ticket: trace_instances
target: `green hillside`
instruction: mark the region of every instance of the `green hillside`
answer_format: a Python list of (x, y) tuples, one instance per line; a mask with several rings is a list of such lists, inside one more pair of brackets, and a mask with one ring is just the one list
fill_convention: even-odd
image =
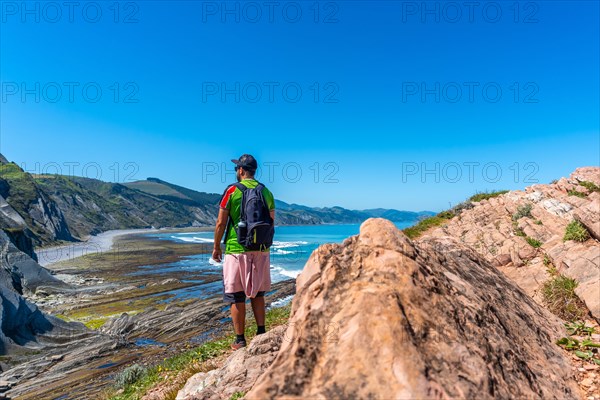
[[(16, 164), (2, 161), (0, 165), (0, 194), (24, 220), (36, 245), (80, 239), (108, 230), (118, 229), (205, 226), (213, 226), (216, 220), (221, 194), (201, 192), (155, 178), (122, 184), (107, 182), (89, 178), (58, 175), (32, 175), (22, 170)], [(372, 216), (382, 216), (395, 221), (414, 220), (428, 212), (418, 213), (385, 209), (361, 210), (349, 210), (342, 207), (315, 208), (276, 200), (276, 224), (281, 225), (295, 225), (333, 223), (360, 223)]]

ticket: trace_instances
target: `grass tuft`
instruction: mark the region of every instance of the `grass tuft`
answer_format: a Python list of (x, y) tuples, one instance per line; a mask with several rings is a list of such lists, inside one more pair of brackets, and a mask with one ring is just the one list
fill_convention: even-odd
[(578, 284), (574, 279), (566, 277), (555, 272), (553, 276), (542, 285), (542, 295), (543, 301), (550, 311), (564, 320), (571, 321), (580, 319), (587, 314), (587, 309), (585, 305), (574, 292)]
[(538, 248), (542, 246), (542, 242), (538, 240), (528, 236), (526, 236), (525, 239), (529, 245), (530, 245), (535, 248)]
[(572, 240), (580, 242), (584, 242), (590, 238), (590, 234), (583, 224), (576, 220), (573, 220), (567, 225), (563, 239), (563, 241)]

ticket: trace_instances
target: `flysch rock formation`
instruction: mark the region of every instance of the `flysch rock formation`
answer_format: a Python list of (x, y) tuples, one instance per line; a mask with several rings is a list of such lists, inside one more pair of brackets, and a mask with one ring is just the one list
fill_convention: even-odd
[[(219, 370), (195, 377), (179, 395), (179, 399), (226, 399), (235, 391), (244, 391), (251, 382), (230, 379), (230, 363), (236, 364), (238, 377), (248, 376), (256, 382), (244, 399), (313, 399), (358, 398), (431, 399), (472, 398), (483, 399), (546, 398), (577, 399), (581, 397), (569, 361), (554, 341), (564, 333), (561, 321), (542, 307), (480, 255), (454, 238), (433, 238), (412, 242), (389, 221), (381, 219), (369, 219), (361, 225), (360, 234), (347, 239), (341, 244), (326, 244), (314, 251), (296, 282), (297, 293), (293, 300), (291, 316), (285, 331), (273, 332), (271, 336), (257, 337), (247, 348), (235, 351)], [(275, 349), (280, 346), (275, 359), (262, 375), (255, 377), (265, 363), (249, 360), (256, 348)]]
[(43, 313), (35, 305), (22, 297), (24, 291), (32, 291), (41, 286), (65, 289), (67, 285), (54, 277), (46, 270), (14, 245), (4, 231), (0, 231), (0, 355), (9, 354), (28, 349), (33, 350), (43, 348), (49, 345), (56, 345), (63, 342), (64, 338), (86, 333), (87, 329), (81, 324), (71, 324)]
[[(109, 321), (100, 330), (90, 331), (88, 336), (78, 338), (73, 335), (65, 339), (64, 346), (57, 348), (45, 348), (43, 354), (0, 373), (0, 381), (11, 382), (5, 393), (9, 397), (27, 400), (52, 399), (59, 397), (66, 399), (101, 398), (103, 391), (114, 382), (106, 377), (124, 366), (146, 361), (145, 356), (161, 354), (172, 346), (208, 339), (211, 333), (218, 336), (225, 329), (229, 329), (230, 325), (224, 325), (220, 321), (228, 315), (221, 298), (210, 298), (197, 301), (184, 306), (170, 306), (165, 310), (149, 309), (137, 315), (124, 314)], [(276, 292), (269, 296), (270, 300), (282, 299), (295, 291), (294, 280), (273, 283), (272, 289)], [(151, 340), (156, 344), (142, 347), (135, 344), (137, 339)], [(0, 386), (0, 400), (4, 392)]]
[[(503, 272), (536, 300), (541, 301), (540, 288), (548, 278), (548, 260), (562, 274), (579, 282), (575, 292), (584, 302), (595, 319), (600, 321), (600, 192), (582, 186), (582, 182), (590, 182), (600, 187), (600, 167), (584, 167), (576, 169), (568, 178), (562, 178), (551, 184), (536, 184), (521, 190), (511, 191), (503, 195), (476, 203), (473, 208), (466, 210), (443, 226), (427, 233), (425, 237), (437, 237), (452, 236), (471, 247)], [(591, 238), (583, 242), (563, 239), (567, 225), (574, 220), (579, 221), (589, 231)], [(525, 236), (516, 235), (514, 223), (526, 236), (541, 242), (541, 247), (535, 248), (528, 243)], [(519, 209), (531, 207), (529, 215), (516, 219)]]

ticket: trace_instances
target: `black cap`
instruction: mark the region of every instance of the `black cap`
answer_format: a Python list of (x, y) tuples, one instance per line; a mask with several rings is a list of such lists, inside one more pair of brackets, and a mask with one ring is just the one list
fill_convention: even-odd
[(246, 170), (252, 171), (256, 171), (257, 167), (258, 167), (256, 159), (251, 155), (247, 154), (243, 154), (239, 159), (232, 159), (231, 161), (239, 167), (240, 167)]

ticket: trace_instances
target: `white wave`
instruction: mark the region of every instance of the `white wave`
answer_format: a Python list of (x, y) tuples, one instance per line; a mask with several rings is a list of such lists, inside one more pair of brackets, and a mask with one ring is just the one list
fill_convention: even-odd
[(296, 278), (301, 272), (302, 271), (296, 270), (287, 270), (284, 268), (280, 266), (271, 264), (271, 269), (272, 269), (281, 275), (283, 275), (292, 278)]
[(291, 302), (294, 296), (295, 295), (290, 295), (275, 301), (270, 304), (270, 308), (279, 307), (285, 306)]
[(295, 251), (283, 250), (279, 248), (278, 248), (273, 249), (272, 247), (272, 253), (275, 254), (293, 254), (298, 253)]
[(299, 247), (299, 246), (308, 244), (308, 242), (302, 241), (291, 241), (287, 242), (283, 241), (274, 241), (271, 247), (277, 249), (293, 247)]
[(182, 241), (186, 242), (199, 243), (213, 243), (215, 239), (212, 239), (199, 237), (185, 238), (187, 237), (170, 236), (173, 238)]

